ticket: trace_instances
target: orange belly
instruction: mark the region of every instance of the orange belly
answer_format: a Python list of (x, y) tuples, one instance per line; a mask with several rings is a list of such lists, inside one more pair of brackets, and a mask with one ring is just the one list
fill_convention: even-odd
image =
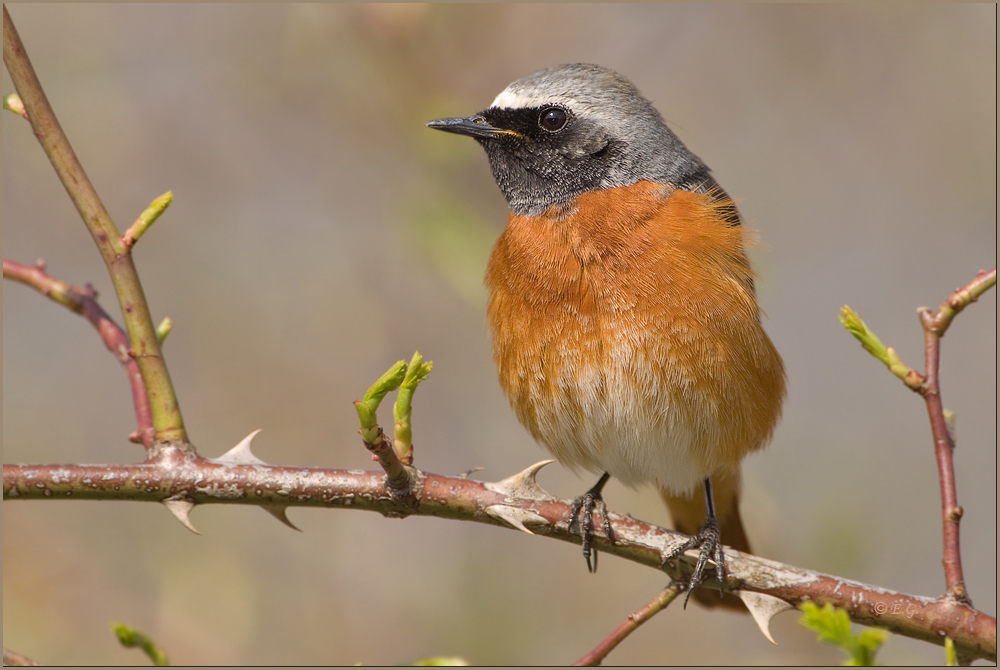
[(651, 482), (676, 493), (686, 492), (714, 472), (735, 469), (746, 454), (766, 444), (778, 420), (785, 386), (782, 362), (761, 326), (750, 270), (743, 249), (743, 229), (724, 221), (726, 201), (645, 181), (631, 186), (584, 194), (572, 204), (532, 218), (513, 215), (492, 252), (486, 278), (494, 355), (502, 385), (521, 423), (566, 466), (608, 473), (629, 485)]

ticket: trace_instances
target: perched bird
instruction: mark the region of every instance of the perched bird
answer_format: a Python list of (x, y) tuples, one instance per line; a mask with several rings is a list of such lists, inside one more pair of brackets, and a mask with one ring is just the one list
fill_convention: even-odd
[[(472, 116), (431, 121), (428, 127), (474, 137), (486, 151), (493, 174), (511, 209), (506, 228), (493, 248), (487, 270), (488, 316), (500, 382), (520, 421), (562, 464), (603, 474), (597, 484), (573, 504), (570, 523), (581, 528), (588, 567), (593, 535), (592, 512), (599, 511), (608, 541), (615, 541), (600, 492), (611, 476), (631, 487), (648, 482), (658, 487), (679, 531), (694, 537), (665, 560), (700, 546), (700, 557), (688, 587), (688, 597), (702, 581), (707, 560), (714, 562), (721, 591), (725, 568), (721, 542), (750, 551), (738, 509), (741, 459), (767, 443), (779, 419), (786, 385), (782, 361), (762, 327), (739, 212), (702, 161), (685, 147), (631, 82), (609, 69), (587, 63), (548, 67), (509, 84), (486, 110)], [(695, 593), (704, 604), (739, 605), (733, 596), (709, 598)]]

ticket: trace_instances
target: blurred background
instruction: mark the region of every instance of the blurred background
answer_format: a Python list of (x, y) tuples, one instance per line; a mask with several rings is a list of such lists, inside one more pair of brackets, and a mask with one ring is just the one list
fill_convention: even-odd
[[(916, 595), (943, 593), (937, 474), (925, 405), (856, 344), (836, 320), (847, 303), (910, 365), (923, 371), (922, 335), (915, 309), (938, 304), (996, 260), (996, 5), (440, 5), (14, 5), (8, 7), (53, 106), (110, 213), (122, 231), (159, 194), (172, 189), (176, 201), (137, 246), (134, 254), (156, 322), (168, 315), (176, 325), (164, 349), (192, 440), (202, 455), (217, 457), (257, 427), (256, 454), (272, 464), (370, 469), (351, 403), (392, 363), (419, 350), (436, 367), (415, 398), (414, 435), (418, 468), (496, 481), (546, 457), (517, 422), (499, 388), (490, 354), (482, 278), (490, 245), (505, 224), (506, 205), (475, 142), (425, 129), (427, 119), (476, 113), (511, 81), (547, 65), (578, 61), (603, 64), (629, 76), (734, 198), (763, 243), (752, 251), (767, 328), (788, 367), (789, 395), (774, 443), (745, 463), (744, 519), (757, 554)], [(178, 664), (392, 664), (445, 654), (480, 664), (563, 664), (579, 658), (666, 585), (662, 574), (610, 556), (589, 576), (577, 547), (484, 525), (420, 518), (399, 520), (353, 511), (291, 509), (296, 534), (257, 508), (209, 505), (193, 512), (198, 538), (158, 505), (84, 502), (4, 502), (4, 645), (51, 664), (140, 664), (139, 651), (119, 649), (108, 624), (120, 620), (151, 634)], [(3, 462), (137, 462), (143, 450), (125, 439), (135, 425), (125, 375), (87, 322), (20, 284), (3, 283)], [(996, 294), (995, 289), (956, 320), (943, 343), (942, 388), (945, 405), (957, 414), (957, 471), (966, 579), (976, 606), (996, 612)], [(3, 115), (3, 252), (27, 264), (43, 257), (55, 278), (96, 287), (108, 312), (119, 315), (107, 273), (91, 239), (24, 120)], [(611, 664), (830, 664), (842, 659), (784, 613), (773, 622), (774, 647), (747, 617), (673, 607), (647, 624), (608, 658)], [(629, 491), (613, 480), (605, 493), (611, 509), (663, 525), (670, 521), (652, 489)], [(886, 664), (943, 663), (942, 648), (893, 636), (878, 658)], [(542, 471), (541, 486), (570, 499), (594, 483), (557, 465)]]

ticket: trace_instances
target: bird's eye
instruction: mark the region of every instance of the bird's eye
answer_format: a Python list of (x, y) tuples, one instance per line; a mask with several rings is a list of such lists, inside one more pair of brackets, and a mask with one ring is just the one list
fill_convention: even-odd
[(568, 120), (568, 116), (565, 110), (557, 107), (551, 107), (543, 110), (540, 115), (539, 120), (539, 125), (544, 129), (551, 132), (556, 132), (562, 129), (566, 124)]

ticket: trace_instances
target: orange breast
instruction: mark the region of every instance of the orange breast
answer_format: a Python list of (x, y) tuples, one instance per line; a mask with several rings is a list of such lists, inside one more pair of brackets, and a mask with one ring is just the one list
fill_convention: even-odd
[(785, 387), (782, 362), (762, 327), (743, 245), (744, 230), (724, 222), (723, 201), (650, 182), (585, 194), (568, 207), (554, 207), (539, 217), (512, 216), (492, 252), (485, 280), (490, 293), (488, 313), (501, 384), (521, 422), (565, 465), (608, 472), (631, 486), (648, 480), (675, 492), (687, 491), (711, 472), (735, 468), (743, 456), (767, 442), (779, 417)]

